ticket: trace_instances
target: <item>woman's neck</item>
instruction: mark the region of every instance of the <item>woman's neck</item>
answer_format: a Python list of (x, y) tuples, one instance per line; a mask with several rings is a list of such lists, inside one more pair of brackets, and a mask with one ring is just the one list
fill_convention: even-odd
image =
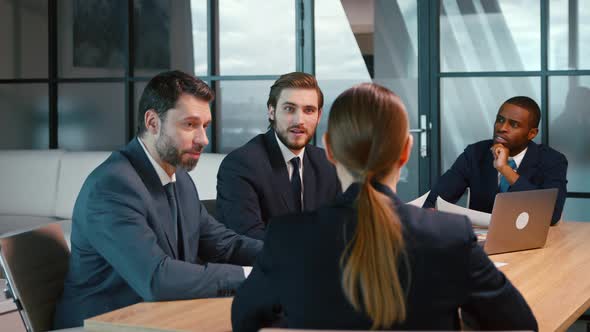
[[(350, 185), (356, 182), (360, 182), (360, 179), (356, 179), (342, 164), (338, 163), (337, 162), (336, 167), (337, 175), (340, 181), (343, 192), (347, 190)], [(388, 175), (379, 180), (380, 183), (388, 187), (395, 193), (397, 192), (397, 184), (399, 180), (399, 169), (394, 168)]]

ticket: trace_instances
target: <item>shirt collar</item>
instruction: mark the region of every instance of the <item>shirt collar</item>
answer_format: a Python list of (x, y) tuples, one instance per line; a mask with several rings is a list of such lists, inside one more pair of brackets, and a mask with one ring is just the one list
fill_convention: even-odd
[(176, 181), (176, 177), (175, 173), (170, 176), (166, 173), (164, 169), (155, 161), (145, 146), (141, 138), (137, 137), (140, 144), (157, 174), (162, 184), (162, 186), (164, 186), (171, 182), (175, 183)]
[(518, 154), (513, 157), (509, 157), (509, 159), (513, 159), (514, 160), (516, 164), (516, 168), (518, 169), (525, 155), (527, 150), (528, 150), (528, 147), (526, 148)]
[(298, 155), (294, 154), (290, 149), (286, 147), (283, 143), (278, 137), (277, 133), (275, 131), (274, 135), (279, 147), (283, 157), (285, 161), (285, 163), (290, 164), (290, 160), (295, 157), (299, 157), (300, 158), (300, 162), (301, 168), (303, 165), (303, 158), (305, 150), (305, 146)]

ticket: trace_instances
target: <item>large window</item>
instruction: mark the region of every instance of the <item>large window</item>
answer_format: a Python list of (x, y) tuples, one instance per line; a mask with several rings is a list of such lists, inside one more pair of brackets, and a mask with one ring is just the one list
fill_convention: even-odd
[(1, 102), (0, 113), (0, 131), (2, 135), (0, 142), (0, 149), (17, 149), (21, 148), (32, 149), (44, 149), (48, 147), (49, 134), (48, 121), (49, 114), (48, 109), (48, 93), (46, 84), (30, 83), (22, 83), (20, 84), (0, 84), (0, 98)]
[(408, 200), (426, 191), (469, 143), (491, 137), (494, 116), (502, 102), (513, 95), (528, 95), (538, 102), (542, 109), (541, 131), (536, 141), (562, 151), (569, 160), (567, 198), (564, 219), (590, 220), (590, 214), (581, 208), (590, 197), (590, 161), (588, 154), (590, 119), (586, 102), (590, 97), (590, 43), (583, 43), (590, 38), (590, 2), (577, 0), (270, 0), (0, 0), (0, 113), (1, 149), (27, 149), (60, 148), (75, 150), (111, 150), (121, 147), (134, 136), (138, 125), (137, 104), (148, 79), (160, 72), (176, 68), (199, 76), (214, 89), (217, 97), (211, 105), (214, 125), (209, 127), (210, 143), (206, 151), (227, 153), (268, 128), (266, 102), (271, 84), (282, 74), (296, 70), (315, 74), (325, 95), (325, 106), (314, 143), (321, 145), (331, 104), (339, 93), (357, 83), (373, 81), (392, 89), (404, 100), (415, 133), (413, 157), (403, 170), (398, 192)]
[(0, 126), (3, 136), (0, 149), (59, 148), (74, 150), (113, 150), (122, 146), (135, 135), (138, 124), (137, 106), (144, 87), (150, 78), (163, 71), (176, 69), (195, 74), (210, 84), (215, 90), (217, 97), (212, 106), (215, 125), (209, 127), (210, 141), (207, 151), (228, 152), (246, 142), (255, 135), (265, 131), (268, 124), (266, 113), (266, 98), (271, 84), (280, 74), (302, 69), (296, 64), (297, 52), (302, 46), (296, 42), (296, 7), (302, 0), (126, 0), (59, 0), (0, 0), (0, 117), (6, 120)]
[(503, 71), (526, 70), (539, 70), (541, 62), (540, 55), (540, 6), (538, 0), (477, 0), (471, 1), (441, 0), (440, 5), (440, 44), (441, 72)]
[(0, 131), (2, 135), (0, 142), (0, 149), (41, 149), (49, 147), (49, 93), (47, 84), (48, 70), (47, 61), (38, 60), (48, 58), (48, 45), (47, 38), (36, 37), (45, 34), (48, 28), (48, 22), (47, 13), (48, 9), (46, 0), (39, 0), (23, 2), (15, 0), (0, 0), (0, 83)]
[(302, 69), (295, 64), (298, 45), (296, 41), (296, 5), (300, 2), (293, 0), (251, 0), (247, 1), (235, 0), (218, 0), (216, 10), (219, 14), (218, 31), (213, 34), (217, 36), (212, 42), (217, 43), (218, 53), (212, 54), (216, 63), (210, 73), (214, 78), (214, 85), (217, 95), (216, 104), (216, 137), (214, 147), (216, 151), (226, 153), (244, 144), (257, 134), (265, 132), (268, 124), (266, 103), (271, 84), (282, 74)]

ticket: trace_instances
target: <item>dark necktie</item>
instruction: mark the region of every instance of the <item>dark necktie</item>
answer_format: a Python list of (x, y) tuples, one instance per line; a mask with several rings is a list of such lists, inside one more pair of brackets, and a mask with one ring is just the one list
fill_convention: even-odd
[(300, 170), (300, 157), (295, 157), (290, 160), (293, 167), (293, 170), (291, 180), (291, 185), (294, 197), (295, 206), (296, 212), (302, 212), (302, 204), (301, 199), (302, 187), (300, 173), (299, 168)]
[(181, 261), (184, 259), (183, 244), (179, 217), (178, 216), (178, 206), (176, 198), (175, 189), (175, 182), (171, 182), (164, 186), (168, 200), (171, 210), (172, 216), (175, 240), (177, 244), (178, 248), (178, 257)]
[[(499, 192), (507, 192), (510, 187), (510, 185), (506, 178), (502, 175), (500, 175)], [(516, 164), (514, 160), (512, 159), (508, 159), (508, 164), (513, 170), (516, 169)]]

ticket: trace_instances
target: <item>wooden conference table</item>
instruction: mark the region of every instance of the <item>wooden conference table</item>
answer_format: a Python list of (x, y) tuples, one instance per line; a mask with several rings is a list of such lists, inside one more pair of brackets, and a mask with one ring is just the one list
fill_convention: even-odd
[[(562, 222), (550, 230), (546, 246), (541, 249), (489, 256), (495, 263), (508, 263), (500, 268), (521, 292), (531, 307), (537, 319), (541, 332), (564, 331), (582, 314), (590, 307), (590, 223), (578, 222)], [(231, 331), (230, 312), (232, 298), (230, 298), (147, 303), (140, 303), (89, 319), (85, 321), (85, 330), (94, 331), (193, 331)]]

